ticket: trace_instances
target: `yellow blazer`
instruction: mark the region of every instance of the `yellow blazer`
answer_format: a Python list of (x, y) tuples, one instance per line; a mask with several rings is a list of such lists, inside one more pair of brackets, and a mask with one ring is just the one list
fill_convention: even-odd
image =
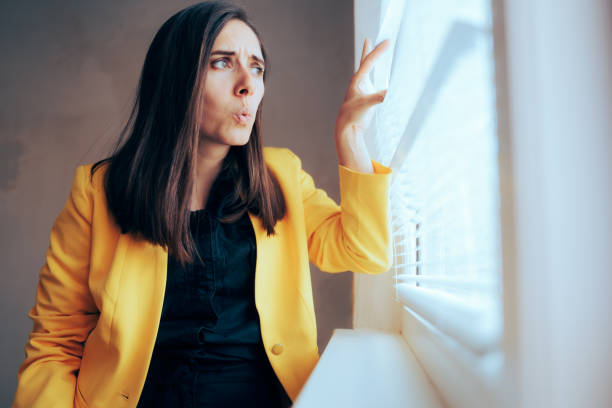
[[(165, 249), (128, 234), (122, 234), (108, 211), (102, 181), (104, 167), (89, 179), (91, 165), (77, 167), (69, 197), (51, 230), (45, 265), (41, 268), (35, 304), (28, 314), (34, 323), (25, 348), (26, 357), (18, 372), (18, 384), (13, 407), (135, 407), (145, 381), (157, 334), (164, 298), (168, 255)], [(258, 218), (249, 213), (255, 233), (257, 248), (255, 290), (255, 303), (259, 314), (263, 341), (270, 363), (289, 396), (294, 401), (318, 360), (317, 333), (312, 293), (309, 260), (326, 272), (352, 271), (373, 274), (388, 271), (392, 261), (388, 192), (390, 181), (390, 169), (374, 161), (375, 174), (363, 174), (339, 165), (341, 203), (340, 207), (322, 190), (315, 187), (313, 180), (301, 167), (301, 160), (286, 148), (264, 148), (264, 158), (278, 180), (286, 199), (287, 215), (275, 225), (276, 235), (268, 237)]]

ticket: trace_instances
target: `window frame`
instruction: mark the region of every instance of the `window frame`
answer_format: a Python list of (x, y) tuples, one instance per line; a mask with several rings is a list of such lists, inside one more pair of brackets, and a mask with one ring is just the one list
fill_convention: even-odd
[[(515, 267), (515, 250), (514, 241), (516, 233), (514, 228), (512, 176), (508, 104), (508, 91), (506, 65), (506, 44), (503, 5), (501, 1), (491, 0), (498, 128), (498, 150), (501, 238), (503, 299), (502, 297), (503, 321), (502, 349), (506, 362), (497, 373), (483, 373), (477, 369), (475, 361), (450, 342), (442, 340), (435, 330), (410, 312), (395, 300), (394, 275), (392, 270), (382, 275), (354, 274), (354, 304), (353, 323), (355, 329), (379, 329), (401, 334), (444, 401), (451, 406), (461, 407), (516, 406), (516, 385), (511, 366), (506, 363), (515, 355), (516, 339), (512, 334), (516, 325), (516, 284), (513, 271)], [(355, 70), (358, 66), (364, 37), (375, 38), (378, 28), (380, 3), (364, 0), (355, 0)]]

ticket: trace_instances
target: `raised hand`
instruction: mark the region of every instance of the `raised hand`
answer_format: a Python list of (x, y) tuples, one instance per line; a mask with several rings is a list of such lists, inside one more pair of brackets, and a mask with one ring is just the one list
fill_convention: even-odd
[(340, 106), (335, 126), (335, 138), (339, 163), (353, 170), (372, 173), (372, 165), (363, 138), (363, 134), (367, 125), (366, 118), (368, 109), (384, 100), (387, 90), (371, 93), (365, 93), (361, 86), (363, 81), (368, 81), (368, 76), (377, 58), (388, 48), (389, 40), (384, 40), (369, 53), (369, 39), (365, 38), (364, 44), (359, 68), (353, 76), (351, 80), (343, 102)]

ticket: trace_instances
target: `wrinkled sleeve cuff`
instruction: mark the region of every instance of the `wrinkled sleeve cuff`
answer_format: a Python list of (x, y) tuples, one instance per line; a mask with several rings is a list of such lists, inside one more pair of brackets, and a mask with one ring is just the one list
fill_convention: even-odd
[[(389, 217), (389, 194), (391, 179), (391, 169), (373, 160), (372, 163), (374, 169), (374, 173), (364, 173), (352, 170), (343, 165), (339, 165), (340, 195), (344, 226), (349, 228), (353, 226), (362, 225), (367, 220), (387, 220)], [(357, 221), (356, 225), (352, 225), (350, 220)]]
[(373, 160), (371, 160), (374, 171), (374, 173), (364, 173), (352, 170), (345, 166), (341, 165), (339, 165), (340, 173), (342, 174), (343, 172), (348, 173), (363, 175), (382, 174), (391, 174), (391, 168), (383, 165), (380, 163), (372, 159)]

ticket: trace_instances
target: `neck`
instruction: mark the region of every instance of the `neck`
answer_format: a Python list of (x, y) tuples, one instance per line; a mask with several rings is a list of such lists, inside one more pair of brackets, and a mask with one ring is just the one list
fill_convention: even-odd
[(205, 208), (206, 203), (213, 183), (222, 168), (223, 161), (229, 151), (230, 146), (213, 143), (205, 140), (200, 140), (198, 147), (196, 169), (196, 177), (193, 184), (192, 194), (190, 208), (193, 211)]

